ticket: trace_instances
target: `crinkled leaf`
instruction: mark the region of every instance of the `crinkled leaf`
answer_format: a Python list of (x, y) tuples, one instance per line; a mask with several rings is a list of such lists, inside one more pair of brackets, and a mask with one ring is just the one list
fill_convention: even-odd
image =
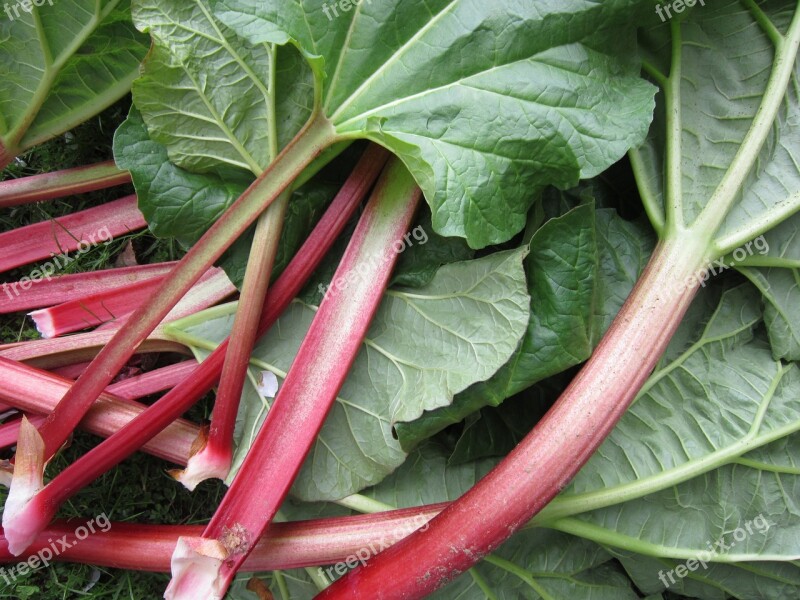
[(213, 173), (200, 174), (190, 172), (170, 163), (166, 147), (150, 138), (140, 112), (133, 106), (128, 118), (116, 131), (114, 143), (115, 160), (120, 168), (131, 171), (140, 209), (144, 215), (152, 232), (159, 237), (174, 237), (187, 246), (197, 241), (208, 228), (241, 194), (252, 180), (252, 175), (237, 171), (230, 171), (224, 176)]
[[(653, 88), (638, 78), (629, 54), (624, 60), (574, 43), (602, 27), (630, 17), (634, 2), (525, 2), (514, 0), (487, 3), (476, 0), (380, 0), (358, 3), (352, 10), (331, 19), (329, 6), (307, 0), (224, 0), (217, 7), (218, 18), (252, 44), (293, 43), (305, 53), (317, 73), (323, 111), (343, 137), (367, 137), (391, 149), (405, 162), (431, 203), (434, 227), (442, 234), (466, 237), (473, 248), (506, 241), (522, 228), (536, 188), (551, 183), (566, 187), (602, 171), (643, 138), (651, 117)], [(615, 38), (632, 40), (632, 30), (619, 28)]]
[[(443, 266), (427, 286), (417, 289), (389, 289), (371, 325), (363, 348), (357, 357), (330, 415), (293, 488), (295, 496), (310, 500), (329, 500), (344, 497), (381, 480), (406, 458), (392, 434), (392, 425), (400, 420), (417, 418), (423, 411), (451, 403), (453, 396), (476, 381), (490, 377), (514, 352), (527, 324), (529, 299), (523, 266), (524, 251), (516, 250), (492, 254), (484, 258)], [(258, 369), (273, 371), (282, 382), (316, 311), (314, 307), (295, 301), (255, 348), (252, 361)], [(209, 313), (196, 315), (176, 325), (180, 339), (196, 347), (209, 349), (225, 337), (232, 326), (232, 304)], [(236, 462), (245, 454), (266, 413), (267, 404), (246, 394), (240, 410), (249, 417), (240, 427), (243, 437), (237, 440)]]
[(645, 227), (621, 220), (612, 209), (596, 210), (588, 203), (546, 223), (533, 236), (525, 263), (531, 297), (531, 318), (524, 338), (512, 359), (490, 379), (476, 384), (457, 396), (452, 405), (426, 414), (420, 420), (398, 425), (397, 431), (403, 448), (408, 448), (485, 406), (497, 406), (507, 398), (544, 379), (586, 360), (624, 302), (649, 257), (652, 239)]
[(129, 0), (59, 0), (55, 2), (28, 4), (30, 11), (25, 11), (21, 3), (8, 3), (9, 8), (19, 14), (9, 19), (4, 12), (0, 20), (0, 142), (12, 155), (64, 132), (100, 112), (126, 94), (138, 73), (139, 63), (147, 51), (147, 38), (136, 31), (130, 20)]
[[(728, 0), (697, 7), (680, 23), (680, 80), (673, 84), (679, 86), (681, 115), (675, 117), (681, 145), (680, 178), (682, 189), (675, 191), (682, 209), (683, 224), (692, 224), (704, 209), (739, 152), (763, 100), (775, 57), (775, 47), (750, 8), (735, 0)], [(744, 169), (749, 169), (746, 179), (716, 236), (724, 248), (732, 249), (758, 234), (753, 228), (755, 222), (764, 231), (777, 224), (800, 205), (800, 125), (796, 65), (795, 71), (774, 124), (763, 147), (753, 153)], [(643, 193), (664, 221), (664, 182), (665, 112), (661, 93), (653, 128), (639, 154), (643, 167), (639, 177)], [(653, 67), (664, 76), (670, 74), (671, 29), (658, 22), (644, 36)], [(789, 2), (765, 2), (759, 7), (779, 31), (785, 33), (796, 6)]]
[(790, 269), (774, 268), (772, 269), (740, 269), (762, 293), (764, 301), (764, 318), (774, 358), (793, 361), (800, 361), (800, 313), (797, 309), (800, 305), (800, 269)]
[[(742, 286), (724, 293), (716, 311), (701, 330), (699, 338), (677, 357), (662, 362), (643, 388), (633, 406), (564, 493), (541, 514), (544, 522), (557, 528), (626, 550), (648, 555), (691, 558), (717, 540), (762, 515), (773, 524), (767, 531), (755, 532), (718, 557), (716, 561), (789, 560), (800, 558), (800, 522), (793, 500), (800, 492), (800, 477), (795, 470), (784, 469), (785, 452), (777, 448), (773, 460), (772, 444), (800, 431), (800, 372), (797, 366), (774, 361), (768, 347), (754, 332), (761, 319), (755, 288)], [(741, 458), (760, 447), (759, 464)], [(552, 522), (561, 512), (576, 515)]]
[[(279, 149), (290, 141), (310, 115), (311, 75), (307, 65), (292, 48), (274, 49), (266, 44), (247, 45), (213, 15), (213, 2), (202, 0), (181, 3), (152, 0), (139, 0), (134, 4), (133, 17), (138, 28), (151, 34), (155, 45), (144, 64), (143, 74), (133, 85), (134, 101), (143, 115), (152, 139), (166, 146), (172, 163), (194, 172), (215, 171), (222, 165), (245, 170), (257, 175), (271, 162), (273, 145)], [(276, 69), (274, 87), (270, 80), (271, 69)]]
[[(638, 588), (645, 592), (653, 593), (667, 589), (674, 593), (707, 600), (728, 600), (733, 597), (739, 600), (789, 599), (800, 596), (800, 566), (795, 562), (780, 562), (766, 561), (725, 564), (718, 563), (692, 564), (693, 569), (682, 579), (673, 571), (680, 565), (686, 566), (688, 562), (662, 558), (655, 558), (612, 550)], [(660, 580), (659, 575), (668, 583), (668, 587)]]

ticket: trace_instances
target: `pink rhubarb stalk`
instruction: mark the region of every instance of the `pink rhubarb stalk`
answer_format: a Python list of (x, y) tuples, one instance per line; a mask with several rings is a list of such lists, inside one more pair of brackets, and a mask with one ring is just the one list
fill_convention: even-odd
[[(440, 504), (384, 512), (375, 514), (274, 524), (269, 531), (269, 535), (258, 542), (241, 569), (246, 572), (259, 572), (306, 567), (344, 562), (350, 556), (360, 556), (366, 551), (373, 553), (388, 546), (423, 525), (445, 506)], [(193, 537), (201, 534), (203, 526), (168, 526), (110, 522), (102, 529), (52, 557), (57, 561), (76, 562), (121, 569), (169, 573), (171, 556), (179, 537)], [(0, 533), (0, 563), (17, 562), (51, 547), (52, 540), (62, 539), (66, 534), (68, 542), (72, 541), (75, 529), (85, 522), (77, 521), (56, 521), (38, 535), (26, 552), (17, 557), (8, 552), (6, 539)]]
[[(120, 382), (109, 387), (92, 406), (80, 424), (81, 429), (102, 437), (108, 438), (143, 412), (148, 407), (132, 400), (171, 387), (177, 377), (184, 377), (187, 369), (186, 363), (181, 363), (180, 368), (167, 368), (140, 376), (134, 385), (134, 378)], [(5, 383), (0, 388), (0, 399), (12, 406), (28, 413), (44, 415), (49, 414), (72, 383), (68, 380), (23, 364), (0, 358), (0, 378)], [(179, 465), (185, 465), (199, 432), (198, 426), (182, 419), (177, 419), (151, 440), (141, 447), (144, 451)]]
[[(64, 367), (91, 360), (112, 339), (116, 332), (112, 331), (95, 331), (58, 338), (37, 340), (12, 344), (0, 348), (0, 357), (27, 363), (40, 368), (51, 369)], [(136, 349), (137, 353), (159, 352), (188, 353), (186, 348), (165, 335), (162, 328), (158, 328)]]
[(107, 188), (131, 182), (130, 173), (119, 169), (112, 160), (102, 163), (15, 179), (0, 182), (0, 208), (7, 207), (53, 199)]
[(257, 327), (266, 295), (282, 230), (283, 222), (290, 194), (285, 193), (259, 218), (250, 251), (243, 288), (230, 337), (230, 343), (226, 354), (207, 437), (198, 453), (191, 457), (185, 470), (173, 473), (176, 479), (191, 491), (200, 483), (210, 478), (225, 479), (229, 472), (233, 456), (232, 444), (238, 408), (246, 377), (250, 357), (257, 338)]
[(132, 195), (108, 203), (47, 221), (37, 223), (0, 234), (0, 248), (4, 249), (0, 257), (0, 272), (41, 260), (47, 260), (46, 264), (30, 273), (27, 285), (34, 285), (38, 281), (49, 277), (66, 266), (72, 259), (60, 255), (77, 250), (86, 250), (99, 244), (106, 243), (115, 237), (146, 227), (146, 221), (137, 207), (136, 195)]
[[(156, 291), (163, 281), (162, 277), (143, 281), (124, 287), (104, 291), (79, 299), (29, 313), (41, 335), (45, 338), (50, 338), (105, 324), (118, 327), (142, 304)], [(165, 322), (177, 319), (210, 307), (236, 292), (236, 288), (229, 280), (223, 270), (215, 267), (211, 268), (167, 316)]]
[(155, 264), (112, 269), (83, 273), (62, 275), (40, 280), (34, 284), (23, 281), (12, 283), (3, 283), (0, 298), (0, 314), (51, 306), (83, 298), (136, 284), (140, 282), (162, 278), (174, 267), (176, 263), (161, 263)]
[(421, 196), (413, 178), (401, 162), (395, 158), (384, 171), (352, 237), (333, 280), (336, 292), (323, 300), (271, 409), (241, 468), (202, 537), (182, 537), (172, 558), (172, 580), (165, 594), (168, 599), (222, 598), (236, 573), (277, 512), (315, 439), (362, 344), (371, 320), (381, 301), (397, 257), (392, 247), (407, 231)]
[[(216, 383), (221, 373), (228, 345), (227, 341), (219, 346), (192, 374), (140, 415), (56, 476), (49, 484), (17, 513), (14, 525), (11, 529), (6, 524), (13, 519), (3, 514), (6, 536), (12, 549), (21, 552), (37, 533), (46, 527), (60, 505), (83, 487), (130, 455), (187, 410)], [(271, 288), (266, 300), (258, 330), (260, 335), (266, 332), (300, 290), (339, 235), (361, 200), (371, 187), (386, 160), (387, 152), (373, 146), (362, 160), (304, 244)], [(199, 438), (196, 429), (193, 442)]]
[(423, 598), (471, 567), (501, 544), (547, 505), (569, 482), (609, 434), (657, 363), (696, 292), (698, 277), (681, 295), (669, 295), (676, 282), (684, 282), (701, 271), (704, 253), (696, 240), (681, 239), (660, 243), (634, 290), (593, 355), (548, 413), (513, 451), (479, 483), (430, 522), (424, 533), (419, 531), (340, 579), (317, 597), (326, 600), (378, 600)]

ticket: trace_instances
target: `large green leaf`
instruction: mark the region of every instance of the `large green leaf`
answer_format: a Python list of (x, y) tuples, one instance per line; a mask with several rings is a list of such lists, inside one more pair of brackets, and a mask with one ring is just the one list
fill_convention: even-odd
[(142, 76), (133, 85), (134, 101), (143, 115), (152, 140), (163, 143), (173, 164), (195, 172), (217, 171), (222, 165), (248, 171), (257, 175), (272, 161), (274, 148), (280, 149), (292, 139), (310, 115), (310, 69), (292, 48), (279, 49), (269, 44), (246, 45), (241, 43), (234, 33), (213, 16), (213, 2), (198, 0), (187, 2), (166, 2), (158, 0), (136, 0), (132, 14), (138, 27), (153, 36), (154, 48), (145, 62)]
[(129, 0), (59, 0), (27, 5), (31, 10), (26, 12), (19, 2), (5, 5), (12, 11), (0, 17), (0, 148), (0, 155), (7, 154), (9, 159), (23, 150), (64, 132), (103, 110), (126, 94), (138, 72), (139, 63), (147, 51), (146, 37), (136, 31), (130, 20)]
[(596, 345), (627, 297), (649, 256), (653, 241), (648, 231), (642, 226), (622, 220), (613, 209), (595, 210), (593, 204), (585, 204), (544, 224), (530, 240), (530, 252), (525, 262), (531, 298), (531, 319), (524, 338), (511, 360), (490, 379), (477, 383), (457, 396), (452, 405), (430, 412), (414, 422), (399, 424), (396, 429), (402, 445), (407, 449), (485, 406), (498, 406), (507, 398), (546, 378), (561, 372), (588, 359)]
[[(800, 426), (800, 370), (772, 359), (770, 348), (754, 332), (761, 319), (755, 288), (744, 286), (726, 292), (699, 337), (679, 355), (663, 362), (641, 390), (636, 402), (566, 491), (542, 513), (542, 523), (639, 554), (689, 559), (761, 514), (773, 524), (768, 531), (754, 533), (714, 559), (718, 562), (758, 560), (792, 560), (800, 557), (800, 518), (793, 499), (800, 493), (800, 479), (796, 468), (786, 465), (786, 446), (775, 442), (796, 437)], [(757, 460), (748, 457), (758, 449)], [(575, 516), (558, 519), (563, 513)]]
[[(800, 127), (796, 64), (788, 86), (767, 90), (780, 43), (791, 52), (794, 46), (784, 38), (797, 4), (793, 2), (743, 2), (728, 0), (695, 7), (686, 18), (674, 22), (672, 29), (658, 22), (643, 35), (650, 59), (645, 70), (662, 85), (663, 93), (659, 95), (655, 121), (645, 145), (633, 155), (639, 160), (639, 184), (657, 226), (665, 222), (665, 179), (678, 173), (671, 185), (669, 202), (677, 228), (694, 224), (718, 192), (718, 187), (732, 175), (743, 178), (740, 188), (720, 194), (725, 200), (724, 220), (715, 235), (717, 249), (727, 252), (775, 226), (800, 207)], [(773, 123), (766, 122), (768, 134), (762, 146), (747, 140), (760, 109), (771, 102), (774, 96), (780, 102)], [(676, 165), (666, 169), (666, 140), (677, 154)], [(667, 116), (664, 96), (675, 95), (675, 109)], [(707, 214), (703, 217), (713, 223), (717, 215)], [(794, 55), (788, 54), (789, 65), (794, 64)]]
[[(492, 254), (481, 259), (444, 265), (428, 285), (415, 289), (395, 288), (388, 291), (372, 323), (366, 339), (322, 431), (293, 488), (296, 496), (312, 500), (340, 499), (382, 479), (404, 461), (405, 456), (391, 432), (395, 422), (416, 419), (425, 411), (451, 403), (453, 396), (475, 382), (490, 377), (514, 352), (527, 326), (529, 300), (522, 261), (526, 251), (516, 250)], [(296, 300), (254, 349), (252, 365), (283, 380), (317, 309)], [(174, 334), (189, 345), (209, 351), (229, 333), (232, 322), (232, 305), (192, 317), (173, 327)], [(268, 410), (268, 402), (249, 393), (244, 396), (240, 414), (245, 416), (239, 427), (235, 463), (240, 464)]]
[[(549, 183), (567, 187), (602, 171), (642, 139), (650, 120), (653, 89), (637, 77), (631, 43), (623, 59), (574, 42), (623, 18), (633, 18), (635, 2), (617, 0), (604, 3), (454, 0), (378, 0), (358, 3), (339, 17), (331, 17), (328, 5), (316, 0), (224, 0), (215, 9), (220, 20), (255, 46), (265, 43), (294, 44), (306, 54), (317, 75), (317, 91), (321, 108), (342, 138), (367, 137), (391, 149), (405, 162), (431, 203), (434, 227), (442, 234), (465, 236), (473, 248), (506, 241), (522, 228), (536, 188)], [(632, 30), (620, 28), (615, 33), (614, 51), (631, 38)]]

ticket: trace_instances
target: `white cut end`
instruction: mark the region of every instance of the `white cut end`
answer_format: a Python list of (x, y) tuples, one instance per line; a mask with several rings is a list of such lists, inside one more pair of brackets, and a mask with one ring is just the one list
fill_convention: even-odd
[(49, 309), (40, 309), (27, 314), (32, 318), (38, 331), (43, 338), (48, 339), (54, 338), (57, 334), (56, 327), (51, 313)]
[(16, 556), (24, 552), (34, 540), (37, 534), (49, 523), (50, 517), (34, 500), (43, 487), (44, 453), (44, 443), (37, 429), (23, 416), (20, 427), (16, 455), (16, 462), (8, 496), (3, 510), (2, 523), (5, 537), (8, 543), (9, 552)]
[(257, 383), (257, 391), (265, 398), (275, 398), (279, 387), (277, 376), (273, 373), (269, 371), (261, 371)]
[(166, 600), (222, 600), (227, 586), (220, 572), (224, 560), (228, 557), (228, 553), (219, 541), (200, 537), (180, 537), (172, 556), (171, 565), (172, 579), (164, 595)]
[(206, 445), (203, 449), (189, 458), (186, 468), (182, 470), (177, 469), (170, 471), (170, 475), (186, 487), (189, 491), (193, 491), (203, 481), (216, 478), (224, 481), (230, 471), (231, 461), (231, 456), (225, 456), (218, 452), (214, 452), (211, 446)]

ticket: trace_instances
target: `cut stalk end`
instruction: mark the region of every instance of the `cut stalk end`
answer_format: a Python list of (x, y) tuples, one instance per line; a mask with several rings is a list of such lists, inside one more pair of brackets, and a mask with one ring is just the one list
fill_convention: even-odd
[(33, 321), (37, 330), (42, 337), (46, 339), (50, 339), (56, 337), (57, 333), (55, 324), (52, 317), (51, 311), (48, 309), (41, 309), (28, 313), (28, 315)]
[(223, 545), (219, 541), (207, 539), (200, 537), (181, 537), (178, 541), (171, 562), (172, 579), (164, 595), (165, 600), (195, 600), (199, 598), (210, 600), (220, 600), (224, 597), (226, 587), (221, 572), (222, 563), (228, 557), (228, 553)]
[(232, 454), (229, 448), (225, 450), (208, 443), (208, 428), (202, 428), (192, 449), (192, 455), (188, 460), (186, 468), (182, 470), (178, 469), (172, 470), (168, 473), (190, 491), (194, 491), (199, 484), (208, 479), (216, 479), (225, 480), (229, 473), (232, 461)]
[(44, 443), (37, 429), (23, 416), (20, 427), (15, 466), (9, 493), (3, 512), (2, 523), (9, 550), (15, 556), (22, 554), (34, 540), (37, 534), (48, 525), (52, 517), (38, 501), (38, 494), (43, 488), (43, 472), (45, 464), (44, 456), (45, 448)]

